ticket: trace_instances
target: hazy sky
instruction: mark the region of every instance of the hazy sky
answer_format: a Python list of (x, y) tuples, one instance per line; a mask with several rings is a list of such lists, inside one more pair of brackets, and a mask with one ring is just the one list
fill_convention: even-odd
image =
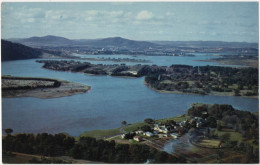
[(175, 41), (204, 40), (208, 40), (248, 42), (258, 42), (258, 2), (204, 2), (200, 3), (188, 2), (161, 2), (147, 3), (143, 2), (131, 3), (106, 3), (102, 2), (60, 3), (30, 3), (3, 3), (1, 12), (2, 16), (2, 38), (19, 38), (35, 36), (55, 35), (66, 37), (70, 39), (89, 39), (111, 37), (119, 36), (130, 39), (139, 40), (171, 40)]

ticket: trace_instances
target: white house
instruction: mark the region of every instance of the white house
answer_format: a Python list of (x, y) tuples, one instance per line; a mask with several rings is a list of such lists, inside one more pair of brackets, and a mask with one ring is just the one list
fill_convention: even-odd
[(134, 132), (137, 134), (143, 134), (143, 131), (139, 130)]
[(150, 137), (154, 136), (153, 135), (153, 133), (149, 132), (145, 132), (144, 135)]
[(164, 136), (164, 134), (158, 134), (158, 136), (159, 138), (163, 138)]
[(166, 133), (165, 134), (173, 131), (171, 127), (169, 126), (166, 127), (165, 125), (161, 125), (161, 126), (157, 124), (154, 125), (154, 130), (162, 133)]
[(169, 134), (174, 138), (176, 138), (174, 139), (178, 138), (178, 134), (174, 133)]
[(139, 142), (143, 139), (142, 138), (138, 136), (134, 136), (133, 139), (134, 140)]

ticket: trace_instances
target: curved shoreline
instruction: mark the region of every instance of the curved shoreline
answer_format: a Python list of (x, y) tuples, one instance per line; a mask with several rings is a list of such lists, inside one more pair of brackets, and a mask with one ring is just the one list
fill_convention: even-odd
[[(63, 97), (70, 96), (78, 94), (80, 94), (88, 92), (91, 88), (90, 86), (85, 85), (73, 82), (65, 81), (66, 80), (51, 79), (47, 78), (48, 80), (57, 81), (61, 84), (57, 87), (51, 87), (35, 86), (30, 89), (29, 85), (32, 85), (27, 82), (32, 81), (37, 81), (36, 78), (30, 77), (9, 77), (9, 76), (4, 78), (8, 80), (7, 85), (10, 84), (15, 83), (11, 80), (15, 80), (15, 78), (20, 79), (16, 83), (25, 84), (27, 85), (25, 89), (24, 90), (24, 86), (15, 84), (17, 87), (13, 89), (5, 89), (4, 91), (2, 86), (2, 97), (5, 98), (27, 97), (34, 97), (43, 99), (47, 99)], [(38, 82), (34, 82), (34, 84), (40, 83)], [(8, 77), (10, 78), (9, 80)], [(3, 80), (2, 83), (3, 85)]]
[(201, 94), (191, 93), (187, 92), (187, 93), (179, 91), (174, 91), (158, 90), (156, 89), (151, 87), (148, 83), (147, 84), (145, 80), (143, 81), (145, 85), (145, 86), (152, 90), (160, 93), (169, 94), (182, 94), (195, 95), (206, 96), (204, 95), (219, 96), (228, 96), (239, 97), (250, 98), (257, 99), (260, 97), (258, 96), (235, 96), (231, 94), (233, 93), (222, 92), (224, 93), (220, 92), (212, 92), (208, 94), (203, 95)]

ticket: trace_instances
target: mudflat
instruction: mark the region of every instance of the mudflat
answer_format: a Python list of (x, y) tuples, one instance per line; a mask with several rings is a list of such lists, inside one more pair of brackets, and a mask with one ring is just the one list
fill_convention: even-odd
[(17, 97), (33, 97), (45, 99), (62, 97), (74, 95), (88, 92), (91, 88), (91, 87), (86, 85), (67, 81), (63, 80), (52, 79), (46, 78), (21, 77), (3, 76), (2, 76), (2, 97), (12, 98)]

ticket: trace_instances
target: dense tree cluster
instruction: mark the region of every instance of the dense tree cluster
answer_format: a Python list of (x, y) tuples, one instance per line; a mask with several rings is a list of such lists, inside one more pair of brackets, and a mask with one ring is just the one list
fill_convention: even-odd
[(153, 124), (154, 122), (154, 120), (150, 118), (147, 118), (143, 121), (148, 124)]
[(242, 95), (250, 96), (253, 95), (258, 95), (258, 68), (235, 68), (227, 67), (209, 66), (205, 66), (195, 67), (184, 65), (172, 65), (163, 72), (156, 72), (147, 74), (145, 78), (145, 82), (151, 87), (158, 90), (174, 91), (178, 91), (191, 93), (202, 94), (207, 94), (212, 91), (219, 92), (234, 92), (236, 96), (241, 95), (240, 90), (249, 90)]
[(148, 146), (144, 145), (134, 144), (130, 145), (126, 144), (117, 144), (113, 141), (96, 140), (96, 139), (88, 137), (81, 137), (79, 143), (75, 144), (70, 153), (71, 156), (77, 159), (85, 159), (94, 161), (98, 161), (110, 163), (144, 163), (148, 160), (150, 160), (155, 163), (184, 163), (187, 161), (183, 158), (177, 158), (164, 152), (159, 151), (154, 149), (150, 149)]
[[(46, 156), (61, 156), (66, 155), (71, 156), (76, 159), (84, 159), (88, 160), (104, 162), (109, 163), (144, 163), (149, 160), (155, 163), (185, 163), (186, 159), (182, 157), (177, 158), (164, 152), (159, 151), (151, 148), (145, 145), (133, 144), (132, 145), (126, 144), (117, 144), (113, 141), (96, 140), (95, 138), (87, 137), (81, 137), (79, 142), (75, 143), (75, 139), (73, 137), (69, 137), (63, 134), (57, 134), (53, 135), (45, 133), (35, 135), (31, 134), (18, 134), (14, 136), (8, 134), (3, 140), (3, 152), (17, 152), (30, 154), (34, 154)], [(51, 159), (44, 159), (38, 160), (34, 159), (30, 161), (33, 163), (64, 163), (63, 161)]]
[[(164, 66), (150, 65), (152, 66), (137, 64), (138, 65), (129, 66), (122, 64), (105, 65), (101, 64), (91, 64), (87, 62), (82, 63), (73, 61), (63, 61), (43, 60), (39, 60), (36, 62), (44, 63), (43, 67), (49, 69), (63, 71), (81, 72), (86, 73), (101, 75), (122, 76), (137, 77), (146, 76), (145, 81), (148, 86), (153, 88), (157, 90), (176, 91), (199, 94), (208, 94), (212, 92), (233, 92), (234, 95), (238, 96), (243, 95), (250, 96), (254, 95), (258, 95), (258, 69), (254, 68), (233, 68), (229, 67), (207, 66), (196, 66), (196, 67), (185, 65), (173, 65), (169, 67)], [(241, 90), (247, 90), (242, 92)]]
[(69, 161), (65, 161), (60, 159), (51, 158), (53, 159), (51, 159), (43, 157), (41, 159), (33, 158), (30, 160), (29, 159), (29, 163), (36, 164), (70, 164), (73, 163)]
[(231, 128), (241, 133), (245, 138), (250, 139), (258, 139), (259, 126), (258, 117), (252, 113), (245, 111), (236, 110), (230, 105), (224, 105), (226, 104), (221, 105), (217, 104), (211, 105), (202, 104), (204, 105), (194, 105), (188, 110), (187, 114), (191, 116), (195, 116), (205, 118), (207, 122), (206, 122), (209, 127), (217, 128), (217, 120), (221, 121), (221, 123), (223, 123), (225, 127)]
[[(245, 154), (245, 160), (242, 162), (250, 163), (254, 163), (259, 162), (259, 147), (253, 147), (253, 144), (257, 146), (259, 145), (259, 128), (258, 115), (256, 115), (247, 111), (242, 111), (234, 109), (231, 105), (222, 105), (216, 104), (212, 105), (200, 104), (193, 104), (187, 112), (187, 114), (194, 117), (195, 116), (204, 118), (206, 121), (205, 126), (215, 128), (219, 131), (222, 130), (222, 127), (231, 128), (236, 131), (241, 133), (245, 139), (245, 141), (231, 141), (230, 138), (231, 137), (230, 133), (225, 133), (218, 137), (214, 134), (208, 133), (207, 137), (215, 138), (219, 138), (219, 139), (224, 145), (226, 147), (232, 148), (232, 150)], [(254, 144), (249, 143), (248, 140), (252, 141)], [(234, 162), (238, 162), (241, 160), (237, 160)]]
[(59, 156), (64, 155), (73, 147), (75, 139), (73, 137), (69, 137), (63, 134), (62, 133), (53, 135), (45, 133), (41, 133), (43, 134), (32, 135), (34, 134), (20, 134), (13, 136), (9, 135), (4, 138), (3, 139), (3, 150), (10, 151), (25, 153), (30, 154), (37, 154), (47, 156)]

